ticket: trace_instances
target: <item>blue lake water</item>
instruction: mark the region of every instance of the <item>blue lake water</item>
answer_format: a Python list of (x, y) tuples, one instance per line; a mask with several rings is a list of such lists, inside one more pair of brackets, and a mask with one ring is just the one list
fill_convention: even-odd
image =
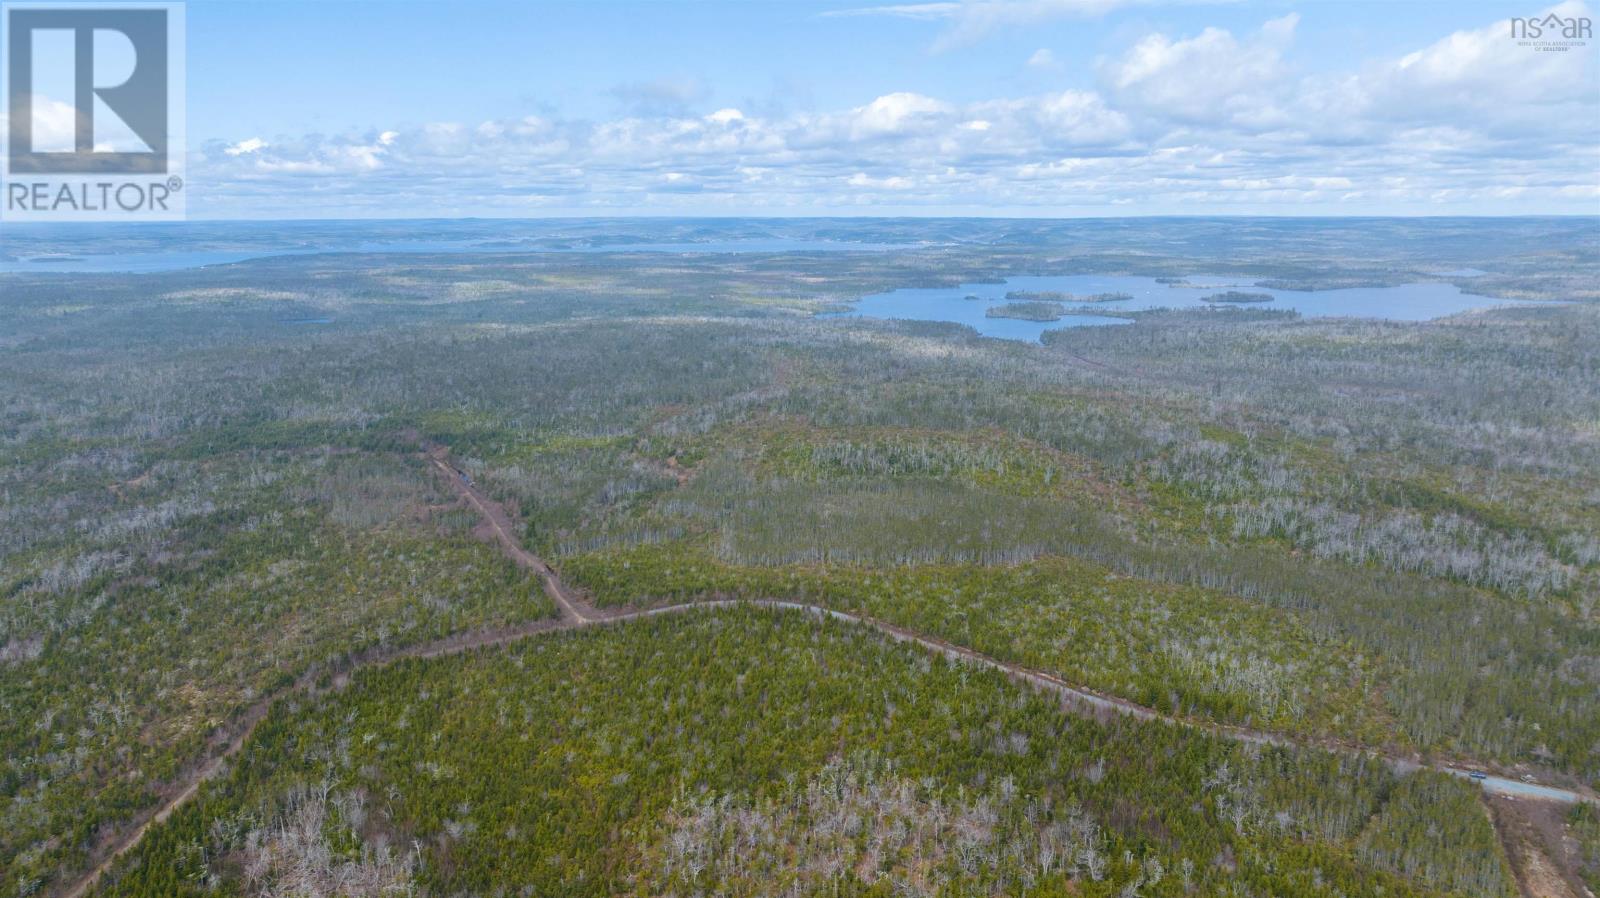
[[(1350, 317), (1413, 321), (1429, 320), (1466, 311), (1518, 303), (1461, 292), (1454, 284), (1416, 283), (1392, 287), (1302, 291), (1260, 288), (1247, 279), (1205, 276), (1188, 277), (1186, 285), (1170, 286), (1150, 277), (1079, 275), (1012, 277), (1002, 284), (967, 284), (951, 288), (909, 288), (862, 297), (851, 310), (827, 316), (952, 322), (969, 326), (984, 336), (1035, 341), (1048, 329), (1133, 323), (1131, 319), (1115, 317), (1117, 312), (1168, 308), (1181, 309), (1212, 308), (1225, 315), (1228, 308), (1293, 310), (1306, 317)], [(1063, 304), (1095, 314), (1069, 315), (1051, 323), (987, 317), (986, 309), (1001, 302), (1012, 291), (1080, 294), (1127, 293), (1133, 298), (1114, 302)], [(1250, 303), (1205, 303), (1202, 298), (1230, 290), (1272, 295), (1273, 301)]]
[(137, 253), (52, 255), (12, 259), (0, 257), (0, 272), (39, 274), (100, 273), (150, 273), (194, 268), (245, 261), (249, 259), (280, 255), (302, 254), (310, 251), (281, 250), (264, 252), (184, 251)]
[(701, 253), (777, 253), (802, 252), (880, 252), (919, 248), (918, 244), (903, 244), (852, 242), (782, 238), (740, 238), (736, 239), (685, 242), (610, 244), (567, 246), (559, 244), (529, 244), (518, 249), (525, 252), (540, 251), (599, 253), (608, 252)]
[(192, 251), (176, 249), (153, 252), (81, 253), (11, 257), (0, 254), (0, 272), (49, 274), (56, 273), (150, 273), (198, 268), (282, 256), (330, 253), (469, 253), (502, 254), (551, 252), (570, 253), (662, 253), (666, 254), (729, 253), (884, 252), (899, 249), (917, 248), (917, 245), (775, 238), (735, 239), (661, 243), (639, 242), (589, 243), (551, 238), (544, 240), (516, 241), (464, 241), (448, 240), (360, 242), (301, 247)]

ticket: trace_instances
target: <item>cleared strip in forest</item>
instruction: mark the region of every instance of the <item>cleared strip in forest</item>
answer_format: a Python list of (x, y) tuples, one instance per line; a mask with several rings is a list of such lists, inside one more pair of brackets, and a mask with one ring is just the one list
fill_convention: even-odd
[(506, 554), (520, 567), (533, 571), (540, 579), (544, 590), (561, 610), (563, 617), (578, 623), (586, 623), (593, 619), (582, 605), (569, 596), (553, 570), (541, 559), (524, 548), (517, 537), (512, 533), (510, 520), (503, 507), (484, 496), (471, 484), (466, 474), (449, 463), (444, 449), (436, 447), (426, 452), (430, 462), (479, 513)]

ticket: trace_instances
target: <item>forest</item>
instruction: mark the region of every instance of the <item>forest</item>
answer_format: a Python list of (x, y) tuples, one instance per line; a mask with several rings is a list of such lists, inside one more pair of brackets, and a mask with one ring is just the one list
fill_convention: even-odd
[[(306, 254), (139, 275), (0, 275), (0, 896), (64, 895), (227, 745), (242, 745), (218, 777), (108, 869), (105, 894), (304, 894), (332, 875), (352, 894), (726, 894), (967, 894), (1514, 895), (1513, 864), (1472, 784), (1409, 767), (1453, 762), (1585, 791), (1600, 787), (1600, 249), (1592, 222), (1438, 220), (1369, 222), (638, 222), (496, 225), (526, 252)], [(1139, 312), (1129, 327), (1051, 329), (1040, 344), (983, 338), (957, 325), (825, 316), (858, 297), (898, 287), (993, 282), (1014, 274), (1119, 273), (1309, 289), (1406, 283), (1465, 266), (1486, 270), (1459, 283), (1510, 305), (1424, 322), (1302, 318), (1264, 308)], [(759, 609), (725, 610), (550, 634), (559, 610), (485, 535), (483, 520), (423, 458), (431, 445), (511, 515), (517, 538), (604, 611), (724, 597), (793, 599), (872, 617), (1194, 723), (1188, 728), (1077, 718), (988, 672), (948, 665), (862, 629)], [(888, 252), (647, 253), (559, 250), (613, 241), (724, 239), (731, 235), (807, 236), (905, 246)], [(1563, 824), (1578, 848), (1550, 856), (1594, 882), (1600, 829), (1582, 805)], [(195, 225), (196, 245), (277, 245), (280, 225)], [(1210, 723), (1248, 728), (1309, 747), (1256, 749), (1205, 735)], [(448, 640), (504, 642), (457, 658), (406, 658)], [(62, 251), (44, 231), (7, 251)]]
[(1430, 773), (1392, 774), (1382, 764), (1283, 750), (1254, 751), (1159, 724), (1097, 723), (1070, 716), (998, 678), (886, 645), (858, 628), (748, 609), (660, 618), (444, 661), (408, 662), (365, 675), (322, 706), (283, 707), (264, 725), (231, 777), (208, 790), (131, 858), (107, 895), (498, 893), (589, 895), (1269, 895), (1514, 896), (1492, 829), (1467, 784)]

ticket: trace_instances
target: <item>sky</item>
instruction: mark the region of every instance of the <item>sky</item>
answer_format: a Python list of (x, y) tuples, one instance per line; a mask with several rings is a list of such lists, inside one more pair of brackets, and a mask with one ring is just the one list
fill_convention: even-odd
[(607, 215), (1415, 215), (1600, 214), (1600, 40), (1557, 53), (1520, 45), (1510, 34), (1510, 16), (1593, 16), (1583, 2), (1159, 2), (1155, 0), (938, 0), (912, 3), (778, 2), (240, 2), (193, 0), (187, 6), (188, 201), (190, 218), (397, 217)]

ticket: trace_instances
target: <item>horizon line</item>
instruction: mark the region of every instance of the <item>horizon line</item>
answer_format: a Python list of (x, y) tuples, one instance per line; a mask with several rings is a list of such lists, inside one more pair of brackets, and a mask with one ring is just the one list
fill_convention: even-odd
[(1216, 220), (1221, 219), (1246, 220), (1468, 220), (1600, 219), (1600, 211), (1591, 212), (1461, 213), (1282, 214), (1278, 213), (1141, 213), (1116, 215), (921, 214), (810, 214), (788, 215), (754, 214), (672, 214), (632, 213), (609, 215), (581, 214), (559, 214), (535, 216), (475, 215), (447, 216), (401, 215), (354, 217), (195, 217), (174, 221), (9, 221), (0, 217), (0, 228), (71, 228), (88, 226), (177, 227), (193, 224), (316, 223), (446, 222), (647, 221), (688, 220), (692, 221), (925, 220), (1022, 221)]

